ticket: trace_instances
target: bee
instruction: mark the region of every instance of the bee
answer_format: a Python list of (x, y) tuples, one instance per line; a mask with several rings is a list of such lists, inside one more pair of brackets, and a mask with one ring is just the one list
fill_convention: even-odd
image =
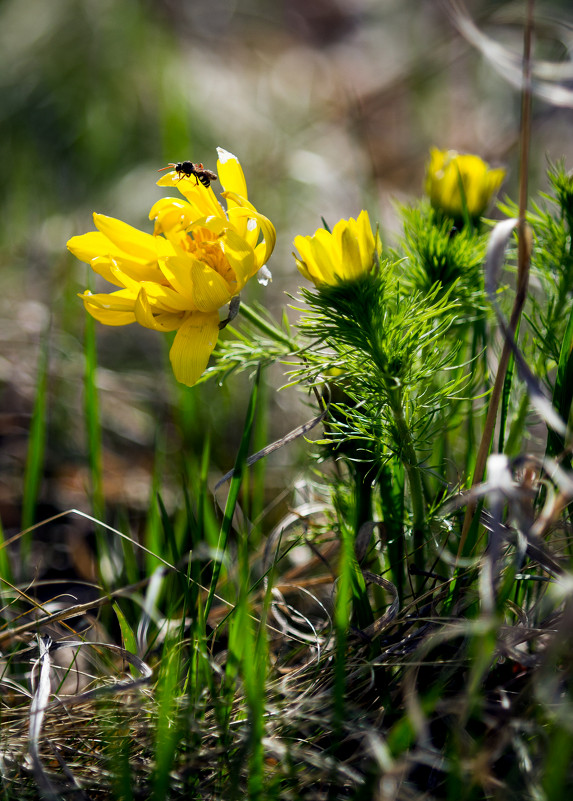
[(194, 177), (196, 181), (196, 186), (200, 182), (208, 189), (211, 181), (217, 180), (217, 174), (214, 172), (204, 167), (203, 163), (193, 163), (191, 160), (178, 163), (171, 163), (166, 167), (157, 171), (162, 171), (171, 168), (177, 172), (180, 181), (184, 177)]

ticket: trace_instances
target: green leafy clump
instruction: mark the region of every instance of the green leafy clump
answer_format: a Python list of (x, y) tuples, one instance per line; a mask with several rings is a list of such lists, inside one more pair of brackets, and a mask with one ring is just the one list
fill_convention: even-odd
[(426, 293), (439, 283), (443, 292), (456, 283), (456, 299), (461, 307), (458, 321), (465, 323), (484, 313), (483, 279), (482, 268), (487, 241), (487, 234), (481, 233), (473, 226), (455, 226), (451, 220), (439, 216), (426, 200), (415, 206), (401, 208), (404, 225), (403, 247), (406, 258), (403, 268), (404, 281), (415, 289)]
[(573, 230), (573, 173), (565, 171), (565, 161), (561, 161), (556, 164), (550, 164), (548, 172), (548, 178), (564, 218), (568, 227), (569, 231)]
[[(334, 383), (339, 384), (348, 397), (344, 440), (355, 440), (372, 449), (372, 460), (377, 469), (393, 456), (409, 449), (412, 437), (416, 440), (415, 449), (425, 450), (432, 422), (445, 400), (456, 389), (451, 381), (439, 386), (430, 379), (453, 362), (456, 350), (441, 345), (456, 312), (457, 304), (444, 294), (438, 299), (438, 288), (426, 295), (405, 293), (396, 273), (397, 262), (386, 261), (375, 271), (355, 282), (328, 288), (318, 293), (302, 291), (311, 311), (301, 319), (300, 330), (308, 336), (319, 337), (320, 347), (307, 350), (304, 371), (330, 383), (329, 374), (338, 375)], [(402, 430), (402, 417), (407, 423), (408, 436)]]

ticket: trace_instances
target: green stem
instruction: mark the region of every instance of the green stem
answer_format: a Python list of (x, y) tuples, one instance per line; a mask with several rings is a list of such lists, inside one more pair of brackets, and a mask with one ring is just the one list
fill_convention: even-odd
[(370, 464), (366, 464), (366, 469), (360, 464), (356, 464), (354, 468), (355, 498), (355, 522), (354, 529), (355, 535), (357, 537), (363, 524), (373, 520), (372, 509), (372, 479), (369, 474)]
[(573, 220), (566, 214), (567, 225), (569, 229), (569, 242), (568, 257), (565, 261), (565, 264), (561, 263), (561, 268), (566, 267), (560, 271), (560, 281), (556, 305), (552, 310), (552, 319), (548, 326), (549, 331), (554, 320), (561, 321), (569, 297), (571, 282), (571, 276), (573, 264)]
[(299, 345), (292, 340), (279, 329), (267, 321), (250, 307), (242, 302), (238, 312), (248, 321), (262, 332), (266, 334), (275, 341), (280, 342), (288, 346), (289, 350), (294, 351), (299, 351)]
[[(427, 528), (422, 481), (419, 465), (411, 433), (403, 414), (402, 393), (397, 389), (388, 393), (392, 412), (401, 448), (401, 457), (408, 479), (412, 506), (413, 526), (414, 566), (420, 571), (425, 571), (425, 560), (424, 556), (426, 533)], [(418, 575), (415, 582), (416, 591), (421, 592), (424, 576)]]

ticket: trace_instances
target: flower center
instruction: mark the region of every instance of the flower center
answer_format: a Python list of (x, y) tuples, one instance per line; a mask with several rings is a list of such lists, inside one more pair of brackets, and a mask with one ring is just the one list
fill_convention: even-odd
[(210, 231), (206, 229), (196, 229), (188, 234), (186, 242), (189, 253), (201, 261), (207, 264), (229, 283), (236, 281), (236, 276), (223, 251), (218, 237)]

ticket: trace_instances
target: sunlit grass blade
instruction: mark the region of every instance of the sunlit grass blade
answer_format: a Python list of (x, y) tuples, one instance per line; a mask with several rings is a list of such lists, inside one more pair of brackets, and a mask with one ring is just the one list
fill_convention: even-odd
[[(250, 506), (249, 515), (256, 527), (262, 517), (265, 500), (265, 490), (266, 460), (262, 459), (253, 465), (250, 473), (251, 479)], [(262, 380), (259, 390), (259, 400), (257, 413), (253, 431), (253, 451), (257, 452), (264, 448), (269, 442), (268, 432), (269, 428), (269, 391), (266, 382)], [(251, 547), (255, 547), (260, 539), (259, 529), (255, 528), (252, 534), (254, 540)]]
[(179, 684), (181, 677), (181, 651), (179, 643), (169, 637), (164, 646), (157, 685), (157, 713), (155, 735), (155, 765), (152, 783), (152, 791), (150, 797), (151, 801), (163, 801), (169, 796), (170, 788), (170, 775), (173, 765), (178, 745), (183, 735), (181, 716), (178, 713)]
[[(513, 354), (511, 354), (504, 382), (500, 403), (499, 416), (500, 414), (498, 440), (498, 452), (503, 454), (505, 444), (506, 428), (508, 417), (509, 407), (511, 399), (515, 361)], [(516, 339), (519, 335), (519, 323), (516, 332)]]
[[(444, 604), (444, 614), (449, 614), (460, 596), (464, 588), (472, 585), (476, 576), (476, 571), (472, 569), (469, 573), (466, 568), (456, 567), (454, 574), (454, 579), (450, 582)], [(465, 558), (475, 553), (479, 540), (481, 528), (481, 514), (483, 506), (483, 500), (480, 500), (477, 505), (466, 537), (458, 554), (458, 558)]]
[(1, 518), (0, 519), (0, 598), (1, 600), (4, 587), (2, 579), (6, 580), (8, 582), (13, 583), (13, 574), (12, 567), (7, 549), (5, 545), (6, 539), (5, 541), (4, 531)]
[[(570, 314), (560, 353), (552, 401), (556, 411), (565, 421), (570, 423), (570, 419), (573, 397), (573, 309)], [(547, 455), (556, 456), (562, 453), (565, 448), (564, 438), (556, 431), (549, 428), (547, 446)], [(571, 466), (571, 456), (567, 455), (567, 464)]]
[(201, 462), (197, 493), (197, 528), (198, 536), (206, 541), (210, 547), (216, 548), (219, 535), (219, 526), (213, 510), (211, 495), (208, 488), (208, 482), (210, 458), (211, 451), (210, 446), (210, 439), (208, 435), (205, 439)]
[(103, 494), (101, 429), (99, 407), (99, 400), (97, 384), (97, 357), (95, 320), (86, 314), (85, 324), (84, 343), (85, 373), (84, 378), (84, 407), (85, 413), (89, 464), (91, 485), (92, 507), (94, 516), (103, 520), (104, 516), (105, 502)]
[(180, 556), (178, 545), (177, 546), (176, 536), (173, 524), (167, 511), (160, 492), (158, 492), (156, 496), (164, 535), (171, 552), (170, 561), (175, 565), (178, 563)]
[[(134, 632), (122, 610), (116, 601), (113, 605), (113, 609), (120, 627), (122, 639), (122, 645), (125, 650), (134, 654), (138, 654), (137, 639)], [(139, 672), (134, 666), (130, 666), (131, 673), (134, 678), (138, 678)]]
[(255, 636), (252, 619), (248, 618), (245, 630), (246, 638), (243, 660), (243, 670), (246, 698), (249, 711), (250, 729), (250, 749), (248, 786), (250, 799), (260, 799), (263, 793), (264, 779), (264, 754), (263, 741), (265, 730), (264, 720), (267, 686), (267, 654), (266, 631), (262, 626)]
[(340, 533), (341, 541), (340, 564), (340, 572), (349, 571), (350, 579), (350, 585), (351, 603), (354, 615), (354, 623), (361, 631), (371, 625), (374, 619), (368, 596), (365, 579), (356, 559), (354, 548), (355, 536), (342, 524)]
[(546, 755), (546, 760), (543, 772), (543, 782), (544, 798), (548, 801), (560, 801), (565, 798), (571, 790), (570, 775), (571, 760), (573, 753), (573, 737), (569, 728), (555, 723), (549, 739)]
[(121, 801), (132, 801), (134, 797), (134, 777), (131, 770), (130, 759), (134, 742), (133, 737), (126, 722), (118, 716), (115, 709), (110, 705), (109, 712), (102, 714), (105, 735), (104, 746), (110, 771), (111, 787), (114, 799), (121, 799)]
[(404, 485), (405, 473), (403, 465), (395, 458), (387, 464), (381, 472), (379, 482), (380, 498), (387, 541), (388, 561), (393, 584), (396, 586), (401, 605), (403, 601), (406, 578), (405, 572), (406, 568), (404, 534), (404, 516), (405, 512), (404, 499)]
[[(49, 331), (45, 331), (39, 355), (36, 382), (36, 392), (29, 435), (22, 501), (22, 519), (21, 524), (23, 531), (29, 528), (35, 523), (35, 512), (43, 473), (47, 417), (47, 387), (49, 356)], [(22, 554), (27, 553), (30, 545), (30, 537), (26, 534), (22, 539), (21, 544)]]
[[(123, 572), (128, 583), (135, 584), (140, 578), (140, 570), (136, 551), (136, 547), (131, 539), (127, 537), (120, 537), (123, 560)], [(119, 510), (117, 525), (118, 530), (129, 531), (129, 522), (127, 514), (123, 510)]]
[(241, 440), (236, 458), (233, 478), (231, 480), (217, 547), (218, 553), (213, 566), (213, 571), (208, 596), (205, 607), (205, 617), (208, 617), (219, 578), (222, 566), (222, 560), (226, 549), (228, 537), (231, 529), (233, 516), (240, 492), (244, 468), (248, 452), (257, 406), (259, 384), (261, 377), (260, 367), (256, 373), (250, 398)]
[(354, 556), (352, 545), (348, 538), (343, 537), (341, 543), (334, 615), (335, 637), (335, 663), (333, 697), (333, 737), (335, 753), (339, 751), (346, 706), (347, 664), (346, 658), (347, 654), (348, 632), (351, 619), (352, 601), (353, 592)]
[(156, 447), (154, 464), (148, 503), (144, 536), (144, 544), (147, 549), (145, 570), (147, 575), (151, 575), (156, 568), (161, 564), (154, 554), (162, 554), (163, 548), (163, 529), (159, 504), (157, 500), (161, 485), (161, 474), (164, 464), (163, 454), (161, 450)]
[(205, 621), (201, 597), (197, 594), (195, 602), (191, 601), (188, 611), (192, 620), (192, 640), (193, 646), (187, 667), (187, 674), (185, 680), (185, 686), (188, 698), (188, 704), (195, 718), (204, 715), (206, 707), (204, 690), (208, 690), (212, 696), (217, 693), (213, 680), (213, 674), (210, 664), (210, 655), (207, 640)]

